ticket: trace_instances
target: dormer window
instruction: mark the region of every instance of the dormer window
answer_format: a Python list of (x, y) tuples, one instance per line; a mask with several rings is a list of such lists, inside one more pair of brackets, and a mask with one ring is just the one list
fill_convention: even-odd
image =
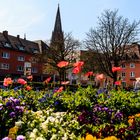
[(25, 50), (23, 45), (17, 45), (18, 49), (22, 51)]
[(40, 52), (38, 50), (34, 48), (30, 48), (31, 52), (36, 54)]
[(10, 47), (12, 47), (11, 44), (10, 44), (6, 42), (4, 45), (4, 47), (12, 48)]

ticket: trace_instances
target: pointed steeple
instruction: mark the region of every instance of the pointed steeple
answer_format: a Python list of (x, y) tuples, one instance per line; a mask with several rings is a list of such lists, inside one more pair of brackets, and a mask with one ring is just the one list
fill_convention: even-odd
[(62, 42), (64, 40), (62, 28), (61, 21), (60, 10), (59, 5), (58, 3), (58, 7), (55, 21), (54, 30), (53, 29), (51, 41), (52, 43), (56, 42), (60, 42), (61, 41)]
[(53, 31), (62, 32), (61, 19), (60, 12), (59, 3), (58, 6), (56, 17), (54, 29), (55, 30)]

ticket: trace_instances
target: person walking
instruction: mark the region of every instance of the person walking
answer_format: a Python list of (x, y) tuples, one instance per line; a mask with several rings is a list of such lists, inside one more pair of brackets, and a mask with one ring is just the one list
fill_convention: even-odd
[(140, 78), (136, 78), (136, 81), (134, 87), (134, 91), (139, 91), (140, 89)]

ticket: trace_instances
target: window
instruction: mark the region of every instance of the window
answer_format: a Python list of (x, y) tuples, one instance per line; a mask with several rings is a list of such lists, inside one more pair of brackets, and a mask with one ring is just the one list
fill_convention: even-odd
[(18, 61), (24, 61), (25, 60), (24, 56), (18, 56)]
[(6, 59), (10, 58), (10, 54), (6, 52), (2, 52), (2, 58), (6, 58)]
[(19, 44), (20, 45), (15, 45), (19, 48), (17, 49), (24, 51), (22, 50), (26, 50), (24, 49), (25, 47), (24, 46)]
[(19, 71), (23, 72), (24, 71), (24, 67), (22, 66), (17, 66), (17, 71)]
[(130, 63), (130, 68), (135, 68), (135, 64), (134, 63)]
[(124, 64), (122, 64), (122, 68), (126, 68), (126, 65)]
[(122, 77), (125, 77), (125, 72), (122, 72)]
[(124, 81), (122, 81), (122, 86), (125, 87), (126, 87), (126, 82)]
[(32, 73), (37, 73), (37, 68), (33, 67), (32, 69)]
[(11, 44), (10, 44), (6, 42), (4, 45), (4, 47), (12, 48), (10, 47), (12, 47)]
[(9, 68), (9, 64), (3, 63), (1, 63), (0, 68), (3, 69), (8, 70)]
[(134, 72), (130, 72), (130, 77), (135, 77), (135, 73)]

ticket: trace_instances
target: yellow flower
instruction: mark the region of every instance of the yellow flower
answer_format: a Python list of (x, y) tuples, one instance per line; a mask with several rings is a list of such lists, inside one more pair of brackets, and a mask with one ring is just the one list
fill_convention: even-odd
[(131, 126), (134, 121), (134, 119), (129, 119), (128, 122)]
[(13, 127), (9, 129), (9, 134), (16, 134), (18, 130), (18, 127), (16, 126)]
[(127, 118), (131, 119), (134, 119), (134, 116), (130, 116)]
[(81, 137), (80, 140), (85, 140), (84, 137)]
[(95, 136), (94, 138), (91, 134), (87, 134), (85, 140), (97, 140)]
[(134, 116), (136, 117), (140, 117), (140, 113), (139, 113)]
[(116, 140), (118, 139), (114, 136), (110, 136), (108, 137), (107, 137), (104, 139), (102, 140)]
[(9, 134), (8, 136), (9, 140), (15, 140), (16, 139), (16, 135), (14, 134)]

